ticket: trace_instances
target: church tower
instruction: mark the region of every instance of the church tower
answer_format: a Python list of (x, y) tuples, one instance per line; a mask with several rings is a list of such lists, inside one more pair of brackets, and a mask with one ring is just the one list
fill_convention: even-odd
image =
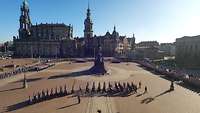
[(29, 14), (29, 6), (27, 0), (23, 0), (23, 2), (21, 6), (21, 15), (19, 20), (20, 24), (19, 33), (19, 38), (26, 38), (31, 35), (30, 30), (32, 24), (31, 23), (30, 17)]
[(87, 16), (84, 22), (84, 38), (92, 38), (93, 36), (93, 24), (91, 18), (91, 14), (89, 5), (88, 3)]

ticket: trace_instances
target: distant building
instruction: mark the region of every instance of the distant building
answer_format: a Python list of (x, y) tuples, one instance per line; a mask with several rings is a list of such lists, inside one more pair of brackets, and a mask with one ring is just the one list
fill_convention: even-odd
[(200, 35), (196, 36), (188, 37), (190, 36), (185, 36), (181, 38), (177, 38), (176, 41), (176, 52), (175, 57), (177, 65), (182, 68), (198, 68), (199, 70), (200, 66)]
[(15, 49), (14, 53), (15, 57), (61, 57), (67, 54), (64, 53), (68, 53), (68, 49), (72, 49), (71, 48), (65, 49), (63, 48), (67, 48), (68, 45), (66, 45), (73, 36), (73, 29), (71, 25), (59, 24), (46, 24), (32, 25), (31, 20), (29, 14), (29, 7), (27, 1), (23, 1), (23, 3), (21, 7), (21, 14), (19, 22), (20, 22), (19, 35), (19, 37), (14, 37), (13, 40)]
[(73, 37), (73, 29), (72, 25), (66, 25), (62, 23), (51, 24), (45, 23), (47, 24), (40, 24), (32, 25), (31, 20), (29, 14), (29, 7), (27, 1), (23, 1), (23, 3), (21, 7), (21, 14), (19, 22), (20, 22), (19, 35), (20, 36), (14, 37), (13, 36), (14, 49), (14, 53), (15, 57), (92, 57), (97, 53), (96, 48), (98, 48), (98, 46), (101, 46), (103, 55), (106, 56), (125, 55), (129, 50), (134, 49), (135, 43), (135, 37), (128, 38), (125, 36), (120, 36), (118, 32), (117, 33), (116, 28), (114, 25), (114, 29), (112, 33), (112, 34), (108, 32), (103, 36), (97, 36), (93, 34), (93, 23), (91, 18), (91, 14), (89, 6), (88, 5), (86, 20), (85, 18), (84, 25), (84, 36), (83, 38)]
[(159, 48), (158, 50), (159, 46), (159, 43), (156, 41), (143, 41), (141, 42), (137, 44), (136, 43), (135, 54), (136, 58), (140, 59), (147, 58), (152, 59), (156, 59), (160, 58), (159, 53), (158, 54)]
[(149, 48), (153, 47), (158, 48), (159, 47), (159, 43), (156, 41), (143, 41), (141, 42), (137, 44), (136, 43), (136, 48)]
[(163, 52), (168, 56), (175, 56), (175, 43), (161, 43), (159, 46), (159, 50)]

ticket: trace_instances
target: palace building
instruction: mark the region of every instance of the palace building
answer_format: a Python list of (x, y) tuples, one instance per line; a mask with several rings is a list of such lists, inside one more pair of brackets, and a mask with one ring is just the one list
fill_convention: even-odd
[(195, 69), (199, 69), (200, 67), (200, 44), (199, 46), (200, 40), (200, 35), (196, 36), (185, 36), (181, 38), (177, 38), (175, 43), (176, 45), (175, 55), (176, 63), (180, 68)]
[(84, 25), (84, 37), (80, 38), (76, 37), (73, 37), (73, 28), (71, 24), (67, 25), (63, 23), (55, 23), (57, 24), (52, 23), (48, 23), (42, 24), (44, 23), (34, 25), (31, 23), (31, 19), (29, 13), (30, 11), (28, 1), (24, 0), (21, 7), (21, 13), (19, 21), (20, 25), (19, 31), (19, 35), (13, 37), (14, 51), (14, 56), (17, 57), (73, 57), (92, 57), (94, 56), (96, 52), (96, 47), (97, 49), (99, 45), (100, 46), (102, 47), (102, 52), (104, 56), (108, 56), (123, 55), (127, 52), (133, 49), (134, 49), (135, 43), (135, 37), (128, 38), (125, 36), (120, 36), (115, 27), (112, 33), (108, 32), (105, 35), (101, 36), (97, 36), (93, 34), (93, 23), (91, 17), (91, 12), (89, 7), (88, 5), (86, 20), (85, 18)]

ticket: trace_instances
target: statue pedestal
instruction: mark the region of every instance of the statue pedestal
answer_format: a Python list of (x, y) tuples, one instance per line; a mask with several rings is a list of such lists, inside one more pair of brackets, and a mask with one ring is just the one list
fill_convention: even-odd
[(97, 56), (95, 56), (94, 66), (90, 69), (90, 72), (94, 74), (102, 74), (103, 75), (107, 72), (104, 65), (104, 60), (101, 52), (101, 48), (99, 46), (99, 50)]

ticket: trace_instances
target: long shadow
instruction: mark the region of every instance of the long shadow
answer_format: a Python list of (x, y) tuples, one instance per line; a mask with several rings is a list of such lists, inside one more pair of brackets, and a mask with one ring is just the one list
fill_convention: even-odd
[(148, 97), (142, 100), (141, 99), (141, 104), (145, 104), (143, 103), (147, 104), (151, 103), (153, 101), (157, 98), (168, 93), (172, 92), (172, 90), (167, 90), (159, 94), (154, 97)]
[(153, 101), (155, 98), (150, 97), (143, 99), (141, 102), (141, 104), (145, 104), (143, 103), (147, 104)]
[(78, 105), (80, 103), (75, 103), (73, 104), (59, 108), (56, 110), (63, 109), (73, 106)]
[(21, 102), (7, 107), (7, 112), (9, 112), (17, 110), (28, 106), (28, 102), (26, 101), (22, 102)]
[(77, 77), (85, 75), (91, 75), (94, 73), (90, 73), (92, 72), (88, 69), (89, 70), (85, 70), (76, 72), (69, 73), (67, 74), (57, 75), (49, 77), (48, 79), (55, 79), (59, 78), (72, 77)]
[(138, 97), (139, 97), (145, 94), (145, 92), (141, 93), (135, 96)]
[(15, 88), (4, 90), (0, 91), (1, 92), (14, 91), (15, 90), (24, 89), (21, 87), (19, 88)]
[[(52, 97), (45, 98), (45, 97), (42, 99), (34, 101), (33, 99), (31, 104), (30, 101), (27, 100), (10, 106), (7, 106), (7, 112), (13, 111), (29, 106), (42, 102), (57, 98), (66, 96), (70, 96), (70, 95), (72, 96), (67, 98), (71, 98), (76, 97), (79, 92), (77, 90), (77, 93), (69, 93), (65, 95), (59, 95), (59, 93), (56, 95), (57, 94), (53, 95), (52, 96)], [(80, 94), (81, 97), (92, 97), (90, 96), (97, 97), (127, 97), (132, 95), (136, 93), (134, 92), (130, 92), (116, 93), (112, 92), (114, 93), (104, 93), (100, 94), (94, 93), (90, 93)], [(59, 108), (57, 109), (62, 109), (73, 106), (78, 104), (80, 103), (77, 103), (70, 105)]]
[(169, 89), (169, 90), (164, 91), (164, 92), (159, 94), (154, 97), (155, 98), (159, 97), (168, 93), (169, 93), (173, 91)]
[[(42, 79), (44, 78), (30, 78), (26, 80), (28, 81), (26, 82), (32, 82), (37, 81)], [(15, 82), (13, 83), (23, 82), (24, 80), (23, 79)]]

